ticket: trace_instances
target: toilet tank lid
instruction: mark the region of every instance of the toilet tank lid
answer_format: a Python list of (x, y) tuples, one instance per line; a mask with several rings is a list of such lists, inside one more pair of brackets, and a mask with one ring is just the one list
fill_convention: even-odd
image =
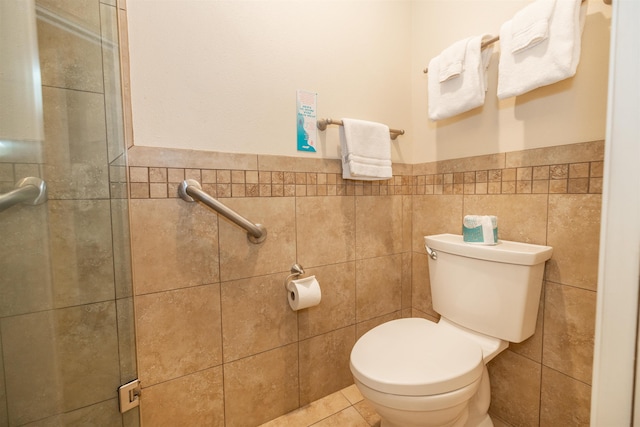
[(534, 265), (542, 263), (550, 258), (553, 251), (553, 247), (532, 244), (501, 240), (495, 245), (482, 245), (472, 244), (464, 242), (462, 235), (448, 234), (438, 234), (440, 235), (424, 236), (425, 245), (434, 250), (457, 255), (473, 258), (491, 261), (522, 265)]

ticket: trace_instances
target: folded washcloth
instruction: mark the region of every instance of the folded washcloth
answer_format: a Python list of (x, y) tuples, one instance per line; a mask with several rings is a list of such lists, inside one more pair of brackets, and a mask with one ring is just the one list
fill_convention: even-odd
[(358, 180), (384, 180), (392, 178), (392, 170), (390, 136), (388, 126), (378, 123), (346, 118), (342, 119), (343, 125), (340, 129), (340, 137), (342, 153), (343, 178)]
[[(586, 12), (586, 1), (583, 6), (580, 0), (538, 0), (517, 13), (513, 18), (502, 25), (500, 32), (500, 40), (501, 48), (497, 94), (499, 99), (520, 95), (542, 86), (552, 84), (575, 75), (580, 56), (581, 38)], [(545, 23), (545, 14), (549, 16)]]
[[(491, 38), (490, 34), (468, 38), (457, 42), (442, 53), (431, 60), (429, 64), (428, 84), (429, 118), (434, 121), (444, 119), (471, 110), (484, 104), (487, 87), (487, 78), (486, 73), (493, 49), (491, 45), (481, 51), (482, 41)], [(441, 81), (441, 71), (443, 62), (443, 54), (449, 49), (457, 49), (461, 44), (465, 46), (465, 54), (460, 73), (451, 75), (447, 80)], [(444, 57), (448, 62), (451, 57), (448, 53)]]
[(522, 11), (516, 13), (512, 19), (511, 32), (511, 53), (516, 53), (534, 46), (539, 43), (548, 38), (549, 21), (554, 10), (555, 0), (537, 0)]
[(464, 68), (464, 62), (466, 53), (467, 45), (470, 39), (464, 39), (455, 43), (441, 52), (439, 56), (439, 62), (438, 81), (441, 83), (461, 74)]

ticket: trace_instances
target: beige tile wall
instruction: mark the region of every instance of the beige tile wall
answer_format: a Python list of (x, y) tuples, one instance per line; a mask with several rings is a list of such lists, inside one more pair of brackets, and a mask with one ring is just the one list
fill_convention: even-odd
[[(526, 342), (513, 345), (491, 363), (493, 414), (512, 425), (577, 425), (588, 419), (590, 377), (595, 309), (595, 288), (602, 176), (603, 142), (597, 142), (417, 165), (393, 165), (397, 176), (387, 181), (362, 183), (341, 180), (339, 161), (213, 153), (133, 147), (129, 155), (132, 236), (139, 373), (145, 391), (141, 414), (146, 426), (161, 420), (187, 420), (196, 425), (247, 426), (260, 424), (352, 384), (348, 356), (356, 338), (379, 323), (404, 316), (439, 317), (431, 308), (427, 263), (422, 244), (422, 235), (446, 232), (459, 233), (464, 214), (498, 214), (500, 238), (552, 245), (556, 249), (547, 269), (536, 334)], [(267, 240), (258, 246), (248, 242), (244, 231), (200, 204), (190, 204), (177, 198), (177, 185), (185, 178), (198, 179), (208, 193), (269, 230)], [(321, 305), (295, 313), (289, 308), (283, 282), (292, 263), (300, 262), (308, 274), (316, 274), (323, 291)], [(184, 387), (200, 390), (208, 403), (186, 396)], [(171, 392), (185, 398), (171, 399)]]
[(554, 246), (554, 253), (546, 268), (545, 285), (541, 300), (536, 333), (523, 343), (513, 344), (489, 364), (492, 393), (491, 413), (513, 426), (566, 426), (589, 425), (589, 416), (598, 255), (602, 178), (603, 142), (594, 142), (435, 163), (415, 166), (417, 185), (413, 198), (413, 308), (416, 315), (438, 317), (430, 305), (427, 256), (423, 253), (421, 235), (444, 232), (459, 233), (461, 220), (466, 214), (494, 214), (499, 216), (499, 238)]
[[(411, 167), (401, 166), (398, 171), (409, 172), (390, 181), (352, 184), (341, 179), (339, 161), (314, 161), (268, 156), (252, 156), (158, 150), (136, 147), (130, 149), (132, 240), (139, 363), (139, 376), (146, 391), (142, 411), (143, 423), (152, 426), (155, 419), (185, 419), (197, 425), (256, 426), (352, 384), (348, 355), (357, 337), (383, 320), (400, 317), (403, 309), (409, 314), (411, 305)], [(199, 180), (205, 190), (252, 221), (266, 225), (268, 238), (258, 246), (248, 242), (244, 231), (204, 206), (177, 199), (177, 186), (185, 177)], [(288, 305), (284, 281), (292, 264), (297, 262), (318, 278), (323, 292), (321, 305), (295, 313)], [(204, 381), (220, 388), (208, 391), (215, 401), (208, 405), (173, 403), (165, 394), (187, 381), (199, 388)]]

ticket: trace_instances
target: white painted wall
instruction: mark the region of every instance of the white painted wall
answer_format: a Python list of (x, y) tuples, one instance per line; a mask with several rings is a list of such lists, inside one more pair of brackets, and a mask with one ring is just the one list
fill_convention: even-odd
[[(239, 1), (195, 0), (128, 0), (133, 115), (135, 145), (199, 149), (216, 151), (335, 158), (339, 157), (338, 130), (334, 125), (320, 136), (320, 153), (308, 154), (296, 151), (296, 89), (318, 92), (318, 117), (348, 117), (383, 122), (394, 128), (410, 128), (410, 17), (410, 1), (297, 0)], [(402, 149), (410, 153), (406, 145), (393, 153), (395, 161), (409, 162)]]
[(605, 131), (609, 40), (611, 8), (599, 0), (590, 0), (582, 43), (582, 53), (576, 76), (558, 83), (535, 90), (521, 96), (499, 101), (496, 95), (500, 44), (496, 42), (489, 70), (489, 85), (484, 106), (451, 119), (435, 122), (427, 120), (427, 76), (422, 72), (429, 60), (455, 41), (478, 34), (499, 35), (500, 26), (516, 12), (531, 2), (527, 0), (484, 0), (480, 1), (448, 0), (417, 0), (413, 2), (412, 95), (414, 158), (416, 162), (430, 161), (504, 152), (604, 139)]
[(423, 72), (430, 58), (452, 43), (470, 35), (485, 33), (497, 34), (502, 23), (530, 1), (524, 0), (128, 0), (134, 139), (135, 145), (326, 158), (339, 158), (338, 128), (332, 127), (320, 136), (320, 153), (312, 154), (297, 152), (295, 138), (295, 91), (301, 89), (318, 92), (318, 116), (351, 117), (382, 122), (408, 132), (393, 143), (392, 156), (395, 162), (415, 163), (604, 139), (605, 129), (609, 30), (611, 9), (600, 0), (590, 0), (584, 35), (582, 56), (576, 77), (499, 103), (496, 97), (497, 77), (497, 53), (490, 69), (490, 86), (485, 107), (436, 124), (427, 119), (427, 79)]

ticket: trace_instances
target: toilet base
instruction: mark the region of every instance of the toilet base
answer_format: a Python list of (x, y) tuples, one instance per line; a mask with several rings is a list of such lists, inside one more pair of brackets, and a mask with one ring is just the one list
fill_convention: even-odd
[(369, 390), (356, 380), (356, 383), (363, 395), (376, 410), (381, 417), (381, 427), (494, 427), (493, 423), (488, 413), (490, 398), (490, 381), (487, 369), (485, 364), (481, 379), (475, 393), (462, 403), (448, 408), (435, 411), (419, 411), (415, 412), (412, 410), (391, 408), (372, 401), (376, 397), (371, 395)]
[(476, 427), (494, 427), (494, 425), (489, 415), (487, 413), (484, 418), (484, 419), (481, 420), (480, 423), (475, 426)]

